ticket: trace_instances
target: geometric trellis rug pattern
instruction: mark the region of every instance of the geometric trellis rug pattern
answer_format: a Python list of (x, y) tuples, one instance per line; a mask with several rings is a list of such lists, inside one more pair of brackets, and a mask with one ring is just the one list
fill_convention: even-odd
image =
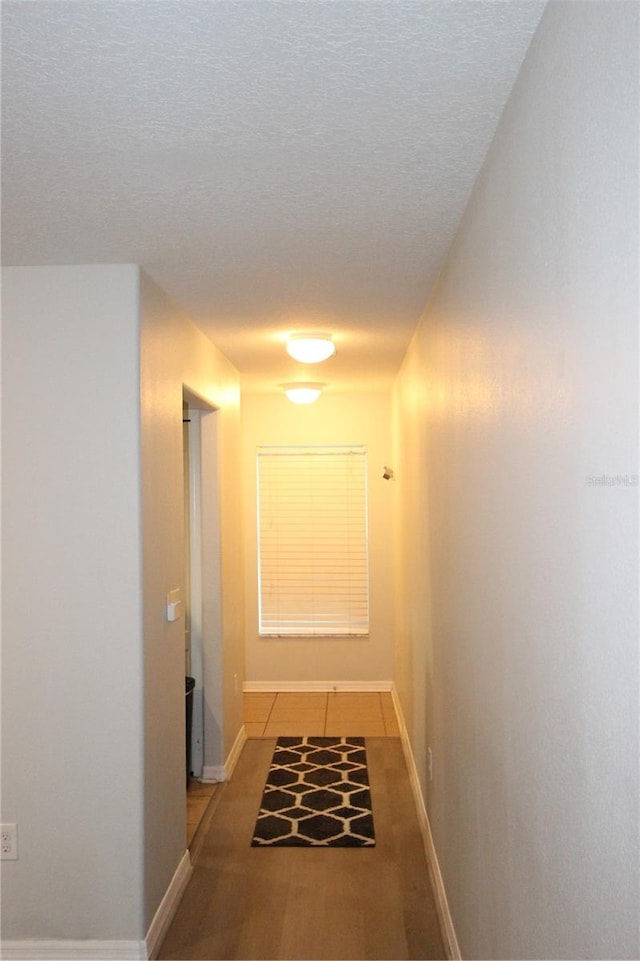
[(255, 847), (375, 847), (375, 838), (364, 737), (319, 737), (279, 737), (273, 755), (251, 844)]

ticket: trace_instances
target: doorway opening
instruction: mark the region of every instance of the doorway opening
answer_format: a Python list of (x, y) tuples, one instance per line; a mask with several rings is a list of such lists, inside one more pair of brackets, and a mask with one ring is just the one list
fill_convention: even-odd
[(199, 784), (217, 781), (222, 761), (222, 684), (220, 542), (218, 411), (192, 391), (183, 387), (183, 470), (185, 602), (185, 623), (184, 646), (185, 677), (193, 679), (191, 711), (190, 736), (184, 752), (189, 760), (188, 771)]

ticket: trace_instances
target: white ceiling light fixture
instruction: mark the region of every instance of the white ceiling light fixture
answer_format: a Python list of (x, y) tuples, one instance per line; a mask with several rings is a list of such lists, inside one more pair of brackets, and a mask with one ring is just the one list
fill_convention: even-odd
[(285, 349), (292, 358), (302, 363), (319, 363), (331, 357), (337, 351), (331, 335), (323, 333), (298, 333), (289, 335)]
[(318, 399), (325, 384), (323, 383), (295, 382), (281, 385), (288, 399), (295, 404), (310, 404)]

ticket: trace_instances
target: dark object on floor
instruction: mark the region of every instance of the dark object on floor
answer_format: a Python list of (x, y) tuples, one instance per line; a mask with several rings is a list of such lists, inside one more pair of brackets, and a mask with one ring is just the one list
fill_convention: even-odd
[(192, 729), (193, 705), (193, 693), (195, 686), (195, 678), (187, 676), (185, 678), (185, 720), (186, 742), (185, 748), (186, 760), (186, 783), (188, 787), (191, 770), (191, 751)]
[(251, 846), (316, 847), (374, 847), (375, 839), (364, 737), (279, 737), (267, 778)]

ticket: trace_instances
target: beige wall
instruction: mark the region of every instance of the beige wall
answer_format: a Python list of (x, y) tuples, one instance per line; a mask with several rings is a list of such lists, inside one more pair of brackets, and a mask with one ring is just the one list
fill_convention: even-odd
[[(205, 578), (217, 578), (215, 552), (219, 550), (221, 611), (216, 590), (209, 592), (205, 583), (204, 670), (212, 680), (205, 693), (205, 714), (210, 738), (205, 737), (205, 766), (220, 766), (227, 757), (242, 724), (240, 695), (234, 693), (233, 674), (244, 675), (243, 599), (240, 484), (240, 414), (238, 376), (232, 365), (148, 277), (141, 276), (141, 399), (144, 584), (145, 745), (145, 861), (146, 925), (150, 922), (185, 850), (184, 725), (184, 620), (168, 624), (165, 617), (166, 591), (184, 586), (184, 538), (182, 484), (182, 408), (183, 386), (218, 410), (202, 419), (218, 418), (215, 431), (203, 426), (203, 437), (217, 443), (220, 507), (210, 486), (203, 490), (203, 510), (220, 516), (220, 543), (206, 546)], [(203, 450), (203, 460), (209, 463), (211, 451)]]
[[(390, 465), (390, 415), (389, 396), (385, 394), (355, 395), (333, 395), (326, 391), (314, 405), (296, 406), (279, 394), (243, 395), (242, 423), (245, 530), (246, 635), (247, 682), (389, 682), (392, 677), (392, 634), (393, 612), (392, 569), (392, 482), (382, 479), (383, 466)], [(330, 639), (296, 638), (258, 638), (257, 614), (256, 450), (259, 445), (285, 445), (290, 444), (364, 444), (368, 453), (370, 568), (370, 637), (364, 638)]]
[[(638, 5), (622, 3), (552, 3), (547, 7), (448, 258), (397, 382), (395, 397), (399, 524), (398, 533), (397, 678), (422, 778), (455, 928), (464, 958), (638, 958), (638, 932), (638, 421), (637, 415), (638, 353)], [(426, 747), (433, 747), (434, 780), (425, 785)], [(605, 475), (613, 479), (608, 486), (592, 481)]]

